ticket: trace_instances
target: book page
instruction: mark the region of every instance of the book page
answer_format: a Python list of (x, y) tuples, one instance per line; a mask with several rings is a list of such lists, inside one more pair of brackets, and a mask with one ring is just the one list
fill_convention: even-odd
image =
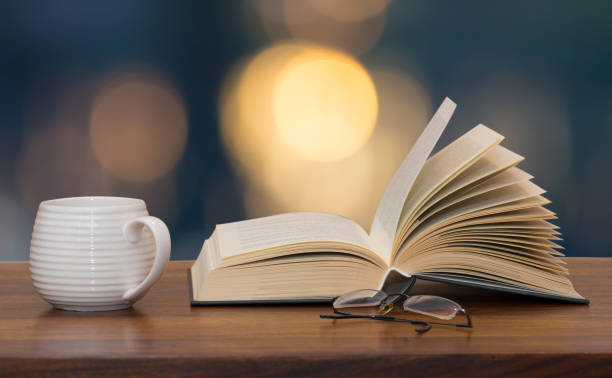
[(370, 229), (370, 237), (376, 246), (379, 253), (386, 261), (390, 261), (394, 239), (401, 212), (409, 192), (414, 182), (454, 112), (456, 105), (452, 100), (446, 97), (394, 175), (386, 189), (380, 201)]
[(403, 250), (415, 240), (419, 238), (421, 233), (427, 233), (433, 231), (437, 228), (448, 224), (452, 222), (458, 222), (464, 220), (463, 218), (472, 214), (480, 214), (483, 212), (493, 214), (501, 212), (508, 212), (525, 208), (541, 206), (551, 202), (539, 195), (544, 191), (532, 183), (528, 181), (527, 182), (516, 184), (509, 187), (498, 189), (466, 200), (440, 212), (430, 214), (420, 222), (414, 224), (409, 236), (403, 243)]
[(426, 219), (429, 213), (436, 213), (455, 204), (487, 192), (530, 180), (532, 176), (518, 168), (513, 167), (490, 178), (476, 186), (464, 191), (458, 191), (448, 196), (444, 200), (430, 206), (424, 211), (419, 211), (418, 215), (418, 219)]
[(478, 159), (502, 140), (504, 137), (483, 125), (478, 125), (440, 151), (425, 163), (421, 172), (415, 181), (409, 194), (411, 199), (403, 206), (400, 215), (399, 224), (404, 225), (411, 221), (416, 210), (431, 196), (445, 184), (461, 171), (476, 163)]
[(302, 212), (303, 213), (290, 213), (218, 225), (215, 231), (218, 242), (218, 247), (221, 258), (223, 259), (255, 251), (294, 244), (314, 242), (318, 243), (325, 242), (335, 242), (355, 245), (374, 252), (375, 248), (366, 232), (354, 221), (334, 214)]
[(448, 197), (458, 192), (468, 190), (475, 185), (479, 185), (482, 181), (487, 179), (515, 165), (522, 161), (523, 157), (505, 148), (500, 145), (496, 145), (472, 165), (446, 185), (437, 193), (431, 198), (427, 202), (420, 211), (421, 212), (441, 201), (447, 201)]

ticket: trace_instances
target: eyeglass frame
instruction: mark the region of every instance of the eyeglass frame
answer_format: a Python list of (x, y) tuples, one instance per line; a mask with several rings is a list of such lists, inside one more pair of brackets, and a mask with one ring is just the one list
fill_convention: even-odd
[[(469, 313), (463, 307), (456, 313), (466, 315), (467, 323), (449, 323), (433, 321), (418, 320), (392, 316), (384, 314), (359, 315), (339, 310), (334, 307), (332, 301), (332, 306), (334, 313), (339, 315), (320, 315), (320, 318), (331, 319), (367, 319), (389, 321), (407, 322), (415, 325), (419, 325), (423, 326), (414, 330), (421, 335), (431, 329), (432, 325), (442, 325), (466, 328), (473, 328), (473, 324)], [(385, 303), (386, 299), (390, 297), (396, 296), (399, 297), (386, 304), (393, 303), (397, 303), (401, 300), (405, 302), (410, 296), (404, 293), (412, 287), (417, 279), (413, 278), (403, 293), (393, 293), (389, 294), (382, 290), (377, 290), (387, 295), (382, 299), (381, 303)], [(338, 298), (337, 296), (334, 301)]]

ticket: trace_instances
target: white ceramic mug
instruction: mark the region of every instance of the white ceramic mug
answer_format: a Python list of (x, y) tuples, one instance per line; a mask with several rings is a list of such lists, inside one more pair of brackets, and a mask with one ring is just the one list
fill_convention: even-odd
[(142, 297), (161, 276), (169, 260), (171, 245), (169, 232), (165, 224), (159, 219), (148, 215), (144, 200), (116, 197), (74, 197), (44, 201), (40, 204), (34, 226), (30, 250), (30, 271), (34, 286), (43, 299), (60, 309), (79, 311), (95, 311), (118, 310), (130, 307), (134, 302)]

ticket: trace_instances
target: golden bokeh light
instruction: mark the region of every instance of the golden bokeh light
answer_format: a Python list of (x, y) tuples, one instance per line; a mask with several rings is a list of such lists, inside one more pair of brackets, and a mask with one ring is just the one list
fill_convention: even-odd
[[(247, 216), (256, 217), (291, 211), (321, 211), (335, 213), (351, 218), (368, 228), (384, 188), (427, 122), (431, 106), (427, 90), (407, 74), (399, 70), (377, 69), (372, 71), (371, 79), (380, 103), (376, 124), (368, 138), (352, 153), (344, 151), (343, 156), (335, 159), (312, 159), (286, 140), (282, 127), (276, 126), (275, 111), (283, 102), (277, 102), (278, 89), (284, 75), (308, 62), (341, 61), (344, 54), (310, 45), (287, 43), (271, 47), (236, 67), (228, 76), (220, 96), (221, 133), (223, 144), (244, 185), (244, 199)], [(324, 108), (315, 110), (317, 114), (324, 114), (342, 102), (314, 103)], [(308, 153), (320, 153), (319, 140)], [(323, 152), (333, 148), (326, 137)], [(322, 76), (308, 80), (330, 80)], [(297, 105), (287, 102), (287, 106), (292, 108)], [(343, 144), (339, 137), (335, 142)]]
[(358, 22), (375, 16), (384, 11), (389, 4), (391, 0), (307, 0), (308, 3), (322, 14), (330, 18), (343, 22)]
[(187, 118), (181, 96), (171, 83), (161, 74), (152, 70), (134, 69), (110, 75), (104, 83), (94, 100), (90, 121), (90, 132), (91, 144), (96, 157), (104, 169), (112, 175), (123, 180), (138, 182), (148, 182), (164, 176), (172, 170), (183, 155), (187, 139)]
[(330, 162), (311, 161), (294, 154), (291, 149), (276, 148), (274, 154), (270, 152), (266, 163), (247, 177), (248, 184), (245, 194), (245, 206), (248, 215), (254, 217), (293, 211), (320, 211), (340, 214), (356, 221), (367, 230), (373, 217), (379, 200), (392, 176), (403, 160), (427, 122), (430, 115), (431, 105), (427, 91), (422, 85), (400, 70), (394, 69), (380, 69), (371, 71), (380, 101), (379, 115), (376, 127), (368, 142), (356, 153), (344, 159)]
[(377, 155), (384, 155), (392, 161), (392, 170), (388, 175), (389, 180), (396, 169), (401, 163), (429, 120), (431, 115), (432, 105), (428, 91), (424, 85), (415, 79), (408, 73), (398, 68), (384, 66), (372, 69), (371, 75), (377, 89), (379, 100), (379, 112), (375, 131), (370, 142), (375, 146)]
[(299, 1), (291, 0), (262, 0), (252, 2), (260, 16), (263, 27), (269, 38), (276, 41), (292, 38), (296, 40), (322, 44), (343, 50), (356, 55), (360, 55), (372, 48), (380, 38), (384, 30), (386, 19), (386, 8), (389, 2), (384, 0), (360, 0), (356, 1), (348, 0), (334, 0), (330, 1), (320, 0)]
[(357, 199), (367, 198), (371, 193), (372, 185), (366, 184), (377, 169), (373, 158), (371, 149), (365, 149), (347, 159), (330, 162), (320, 162), (307, 160), (281, 149), (276, 152), (258, 174), (262, 176), (263, 185), (259, 188), (265, 192), (271, 200), (272, 204), (268, 210), (275, 212), (304, 211), (316, 211), (336, 213), (355, 219), (363, 209), (356, 205)]
[(297, 44), (280, 44), (267, 49), (260, 53), (251, 60), (237, 66), (228, 76), (221, 91), (220, 101), (221, 125), (221, 137), (231, 159), (235, 161), (242, 172), (256, 169), (262, 164), (266, 157), (266, 151), (275, 149), (281, 142), (279, 136), (274, 130), (274, 118), (272, 110), (275, 80), (278, 74), (293, 57), (306, 51), (310, 47)]
[(279, 74), (273, 100), (274, 104), (274, 119), (283, 140), (298, 154), (310, 160), (327, 161), (338, 160), (349, 156), (363, 146), (370, 136), (375, 126), (378, 106), (375, 88), (367, 72), (352, 59), (335, 54), (328, 57), (305, 57), (301, 60), (297, 59)]
[[(268, 48), (249, 61), (240, 65), (231, 72), (221, 92), (220, 107), (222, 125), (221, 134), (224, 143), (232, 159), (238, 160), (240, 169), (258, 169), (269, 157), (265, 151), (275, 151), (282, 144), (313, 160), (334, 160), (356, 151), (369, 137), (375, 124), (377, 108), (376, 91), (366, 71), (354, 60), (343, 53), (309, 44), (285, 43)], [(310, 76), (299, 76), (300, 72)], [(321, 137), (326, 139), (322, 144)]]

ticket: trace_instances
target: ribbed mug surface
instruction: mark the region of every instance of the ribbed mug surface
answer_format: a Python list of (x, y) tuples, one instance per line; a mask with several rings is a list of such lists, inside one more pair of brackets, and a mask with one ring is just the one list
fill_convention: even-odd
[(30, 270), (34, 286), (39, 294), (56, 308), (84, 311), (116, 310), (130, 307), (135, 300), (125, 300), (121, 298), (127, 290), (136, 286), (146, 277), (152, 266), (155, 255), (155, 243), (152, 234), (148, 228), (144, 227), (138, 241), (130, 242), (124, 236), (123, 227), (127, 222), (135, 218), (148, 215), (144, 201), (136, 199), (112, 197), (77, 197), (42, 202), (37, 213), (32, 236), (30, 251)]

